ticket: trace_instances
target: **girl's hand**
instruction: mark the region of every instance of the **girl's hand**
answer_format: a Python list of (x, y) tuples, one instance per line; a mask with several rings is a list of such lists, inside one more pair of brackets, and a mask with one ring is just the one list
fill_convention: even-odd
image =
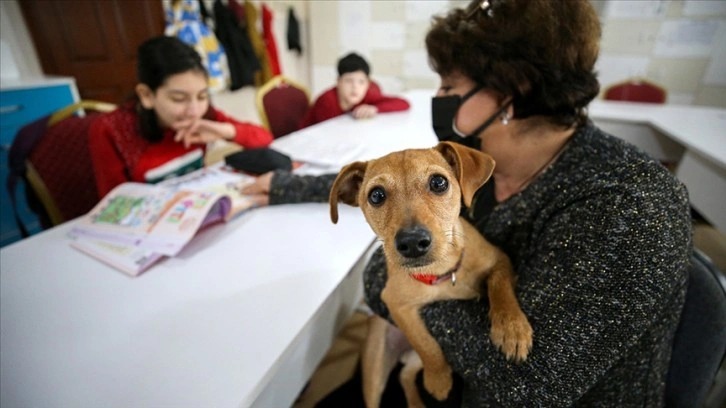
[(217, 140), (232, 140), (235, 136), (236, 130), (233, 124), (213, 121), (205, 119), (197, 119), (188, 126), (178, 130), (174, 139), (177, 142), (183, 142), (185, 149), (192, 145), (203, 144)]

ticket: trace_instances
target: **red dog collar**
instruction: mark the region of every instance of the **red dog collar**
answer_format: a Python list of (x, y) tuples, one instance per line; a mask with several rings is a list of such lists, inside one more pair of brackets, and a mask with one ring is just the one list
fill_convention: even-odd
[(410, 276), (419, 281), (425, 284), (430, 285), (436, 285), (440, 283), (444, 282), (450, 279), (452, 280), (452, 286), (456, 284), (456, 273), (460, 267), (462, 262), (463, 256), (463, 251), (456, 265), (449, 271), (442, 275), (427, 274), (419, 273), (411, 274)]

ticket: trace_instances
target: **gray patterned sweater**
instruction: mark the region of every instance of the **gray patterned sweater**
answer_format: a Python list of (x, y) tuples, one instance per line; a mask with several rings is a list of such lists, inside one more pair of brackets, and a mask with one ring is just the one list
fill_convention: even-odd
[[(502, 406), (507, 407), (661, 407), (672, 341), (685, 296), (689, 258), (692, 249), (690, 213), (686, 189), (661, 165), (630, 145), (589, 124), (578, 129), (557, 161), (524, 190), (499, 204), (493, 201), (490, 188), (483, 188), (478, 194), (469, 219), (493, 243), (501, 247), (511, 258), (518, 276), (517, 289), (522, 307), (534, 329), (534, 345), (527, 361), (521, 364), (508, 363), (489, 343), (488, 300), (438, 302), (424, 307), (421, 314), (455, 372), (464, 379), (463, 400), (466, 407)], [(280, 174), (273, 178), (271, 203), (325, 201), (335, 175), (303, 178)], [(364, 272), (366, 301), (376, 313), (389, 317), (380, 295), (387, 277), (381, 250), (377, 251)]]

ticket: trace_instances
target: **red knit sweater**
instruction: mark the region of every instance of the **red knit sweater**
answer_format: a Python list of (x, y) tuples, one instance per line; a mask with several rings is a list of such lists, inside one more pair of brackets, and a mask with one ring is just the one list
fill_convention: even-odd
[[(113, 111), (99, 116), (89, 127), (89, 147), (99, 196), (103, 197), (115, 187), (124, 182), (131, 181), (144, 182), (146, 172), (196, 149), (205, 150), (205, 145), (193, 145), (186, 149), (182, 143), (174, 142), (175, 130), (166, 129), (162, 141), (151, 143), (142, 137), (139, 126), (139, 118), (133, 103), (127, 103)], [(273, 137), (269, 132), (259, 126), (234, 120), (212, 107), (205, 117), (211, 120), (233, 124), (236, 129), (236, 135), (233, 141), (247, 148), (265, 147), (272, 143)]]
[(331, 88), (320, 95), (301, 122), (299, 128), (304, 128), (329, 119), (336, 117), (353, 110), (357, 107), (364, 104), (376, 106), (379, 113), (401, 111), (409, 109), (409, 104), (404, 98), (383, 95), (379, 87), (376, 83), (371, 81), (369, 88), (363, 100), (348, 111), (343, 111), (340, 105), (336, 87)]

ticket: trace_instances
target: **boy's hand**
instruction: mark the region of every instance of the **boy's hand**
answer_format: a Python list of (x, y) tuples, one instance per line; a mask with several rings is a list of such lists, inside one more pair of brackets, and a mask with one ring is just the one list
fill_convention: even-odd
[(364, 105), (359, 106), (352, 111), (352, 114), (355, 119), (363, 119), (375, 117), (378, 112), (377, 106), (369, 105)]

